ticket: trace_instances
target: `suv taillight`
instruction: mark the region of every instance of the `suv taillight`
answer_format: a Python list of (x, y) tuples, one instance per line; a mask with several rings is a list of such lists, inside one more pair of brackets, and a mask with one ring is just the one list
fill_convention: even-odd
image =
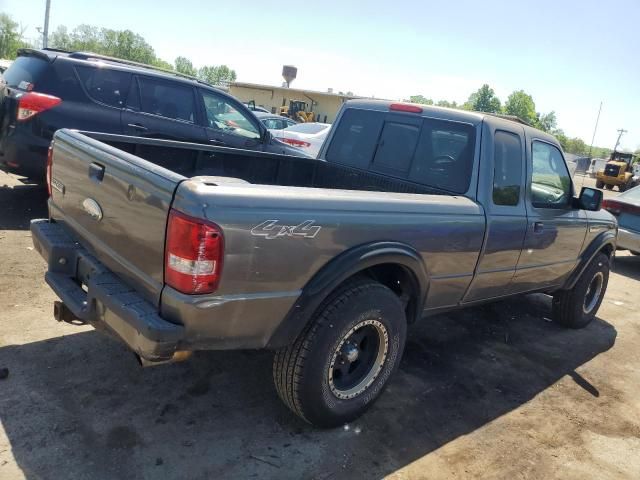
[(17, 118), (18, 121), (25, 121), (31, 118), (37, 114), (54, 107), (62, 102), (60, 98), (50, 95), (34, 92), (26, 92), (19, 97), (18, 105)]
[(51, 197), (52, 193), (52, 172), (53, 150), (54, 142), (52, 141), (48, 148), (46, 166), (46, 182), (47, 186), (48, 196)]
[(186, 294), (202, 294), (214, 292), (217, 288), (221, 274), (224, 252), (223, 236), (220, 227), (214, 224), (190, 217), (172, 209), (169, 214), (165, 252), (165, 280), (166, 284), (179, 291)]

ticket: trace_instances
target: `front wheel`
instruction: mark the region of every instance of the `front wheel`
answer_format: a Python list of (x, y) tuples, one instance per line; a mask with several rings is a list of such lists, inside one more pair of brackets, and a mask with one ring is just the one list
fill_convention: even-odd
[(595, 183), (596, 188), (601, 189), (604, 187), (604, 182), (601, 180), (596, 180), (596, 185)]
[(571, 290), (563, 290), (556, 293), (553, 298), (553, 320), (564, 326), (576, 329), (586, 327), (594, 318), (600, 306), (606, 291), (609, 275), (609, 259), (604, 253), (599, 253), (587, 267)]
[(381, 393), (400, 361), (406, 339), (406, 319), (402, 304), (397, 296), (385, 286), (367, 278), (361, 278), (346, 284), (331, 295), (297, 339), (294, 344), (277, 352), (274, 359), (273, 371), (276, 388), (281, 399), (294, 413), (313, 425), (321, 427), (333, 427), (352, 421), (366, 411)]
[(613, 190), (614, 186), (613, 184), (606, 184), (605, 187), (608, 190)]

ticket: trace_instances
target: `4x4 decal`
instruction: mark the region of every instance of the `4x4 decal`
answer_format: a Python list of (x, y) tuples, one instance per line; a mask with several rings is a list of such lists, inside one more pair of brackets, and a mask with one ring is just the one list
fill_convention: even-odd
[(293, 226), (279, 224), (280, 220), (267, 220), (252, 228), (251, 234), (255, 236), (261, 236), (267, 239), (273, 239), (286, 236), (294, 237), (313, 238), (319, 233), (322, 227), (317, 225), (313, 225), (314, 220), (307, 220), (297, 225), (291, 225)]

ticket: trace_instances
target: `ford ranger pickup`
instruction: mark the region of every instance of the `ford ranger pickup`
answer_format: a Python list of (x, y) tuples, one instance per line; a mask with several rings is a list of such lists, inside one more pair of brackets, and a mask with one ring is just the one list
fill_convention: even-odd
[(34, 246), (49, 264), (45, 279), (61, 300), (54, 305), (55, 319), (87, 324), (118, 337), (146, 366), (186, 359), (192, 351), (222, 349), (274, 349), (273, 376), (279, 396), (296, 415), (319, 427), (335, 426), (360, 416), (377, 398), (400, 363), (408, 324), (441, 312), (538, 291), (553, 296), (553, 317), (561, 326), (584, 328), (594, 317), (605, 294), (612, 255), (616, 247), (617, 221), (601, 208), (602, 191), (586, 188), (576, 192), (559, 144), (553, 136), (500, 116), (402, 103), (357, 100), (345, 103), (316, 159), (156, 139), (64, 130), (55, 133), (47, 164), (49, 218), (31, 221)]

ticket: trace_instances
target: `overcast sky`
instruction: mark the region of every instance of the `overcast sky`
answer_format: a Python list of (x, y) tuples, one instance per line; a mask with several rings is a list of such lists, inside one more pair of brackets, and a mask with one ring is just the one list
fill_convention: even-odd
[[(320, 90), (333, 89), (398, 100), (415, 94), (462, 102), (483, 83), (491, 84), (503, 102), (512, 90), (523, 89), (534, 97), (538, 112), (556, 111), (559, 126), (570, 136), (579, 136), (589, 145), (600, 101), (603, 107), (595, 145), (613, 148), (619, 127), (628, 130), (621, 143), (630, 150), (640, 147), (640, 0), (511, 1), (483, 0), (430, 1), (426, 0), (365, 1), (325, 0), (321, 2), (248, 0), (242, 2), (183, 0), (52, 0), (50, 30), (64, 24), (70, 29), (82, 23), (137, 32), (153, 46), (158, 56), (172, 62), (178, 54), (190, 58), (197, 67), (206, 64), (226, 64), (237, 71), (239, 81), (280, 85), (282, 64), (298, 66), (298, 76), (292, 86)], [(36, 27), (43, 24), (45, 0), (0, 0), (0, 11), (6, 12), (27, 28), (27, 36), (37, 38)]]

